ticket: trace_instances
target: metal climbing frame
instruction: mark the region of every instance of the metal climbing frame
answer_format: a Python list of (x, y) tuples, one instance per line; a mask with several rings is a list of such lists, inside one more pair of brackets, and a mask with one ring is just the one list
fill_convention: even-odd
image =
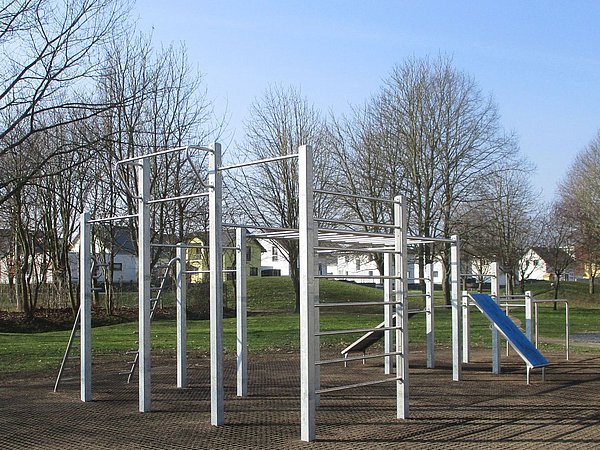
[[(130, 196), (137, 201), (137, 214), (93, 219), (87, 211), (81, 215), (80, 226), (81, 233), (80, 246), (80, 289), (81, 317), (80, 321), (81, 357), (81, 401), (88, 401), (92, 400), (91, 377), (91, 275), (87, 269), (91, 263), (91, 246), (90, 225), (94, 223), (134, 218), (138, 219), (138, 329), (139, 336), (138, 347), (138, 400), (140, 413), (151, 411), (151, 368), (150, 361), (151, 339), (150, 327), (151, 323), (150, 224), (151, 204), (208, 196), (211, 209), (217, 202), (220, 209), (220, 181), (214, 178), (218, 161), (214, 155), (220, 155), (220, 145), (215, 143), (212, 147), (189, 146), (171, 149), (125, 159), (117, 162), (116, 171), (127, 165), (135, 167), (138, 183), (137, 194), (129, 192)], [(206, 186), (192, 160), (189, 151), (193, 149), (208, 152), (210, 157), (209, 168), (214, 168), (209, 174), (209, 180), (212, 184), (207, 191), (177, 197), (150, 199), (150, 159), (167, 153), (184, 152), (187, 159), (194, 173), (205, 188)], [(185, 387), (186, 383), (185, 369), (186, 365), (185, 290), (185, 246), (180, 244), (177, 251), (177, 346), (177, 387)], [(214, 339), (215, 333), (211, 329), (211, 346), (221, 347), (220, 353), (222, 356), (222, 324), (221, 326), (221, 339)], [(211, 285), (211, 312), (223, 310), (212, 306), (219, 300), (219, 292), (214, 293)], [(218, 224), (211, 224), (211, 230), (218, 229)], [(222, 283), (216, 285), (221, 287), (220, 297), (222, 306)], [(223, 277), (218, 271), (218, 276)]]
[[(210, 147), (194, 147), (209, 153), (208, 177), (207, 192), (183, 196), (187, 198), (209, 196), (210, 354), (211, 392), (211, 423), (218, 426), (224, 423), (223, 342), (223, 272), (222, 217), (222, 173), (227, 170), (298, 157), (299, 199), (299, 229), (289, 229), (237, 225), (237, 270), (238, 345), (237, 360), (238, 378), (237, 395), (246, 395), (247, 387), (245, 261), (245, 228), (262, 229), (266, 238), (297, 239), (299, 243), (300, 288), (301, 438), (306, 441), (315, 440), (315, 417), (320, 395), (331, 391), (386, 382), (396, 381), (397, 418), (408, 418), (408, 362), (407, 241), (407, 219), (402, 197), (389, 200), (376, 199), (394, 204), (393, 224), (353, 224), (381, 226), (394, 231), (390, 234), (318, 227), (319, 221), (331, 225), (337, 221), (315, 218), (313, 214), (314, 200), (312, 154), (310, 146), (301, 146), (297, 155), (288, 155), (227, 166), (221, 166), (221, 146), (216, 143)], [(317, 253), (339, 250), (340, 243), (350, 245), (352, 250), (367, 253), (382, 252), (386, 259), (386, 273), (375, 278), (386, 281), (386, 294), (382, 304), (388, 312), (383, 329), (389, 337), (383, 357), (388, 361), (387, 366), (391, 372), (391, 357), (395, 358), (396, 375), (355, 385), (320, 389), (320, 366), (341, 361), (320, 359), (320, 335), (364, 331), (353, 330), (321, 331), (319, 323), (319, 309), (328, 305), (319, 303), (319, 279), (327, 276), (318, 275)], [(184, 197), (150, 199), (149, 158), (176, 151), (188, 151), (185, 147), (121, 160), (118, 165), (133, 165), (137, 171), (138, 187), (138, 211), (135, 215), (97, 220), (112, 220), (128, 217), (137, 217), (139, 222), (139, 411), (151, 411), (150, 378), (150, 301), (150, 208), (152, 204), (176, 200)], [(81, 270), (82, 401), (91, 400), (91, 329), (90, 325), (91, 295), (87, 271)], [(451, 245), (451, 277), (453, 317), (453, 379), (459, 379), (460, 373), (458, 263), (458, 237), (448, 239), (411, 237), (411, 243), (445, 242)], [(185, 275), (190, 272), (185, 269), (185, 246), (181, 245), (178, 251), (177, 283), (178, 295), (178, 386), (185, 386), (185, 330)], [(90, 258), (89, 213), (82, 215), (81, 267), (88, 267)], [(394, 308), (397, 316), (396, 324), (392, 323), (392, 312)], [(339, 193), (318, 191), (326, 195), (348, 195)]]

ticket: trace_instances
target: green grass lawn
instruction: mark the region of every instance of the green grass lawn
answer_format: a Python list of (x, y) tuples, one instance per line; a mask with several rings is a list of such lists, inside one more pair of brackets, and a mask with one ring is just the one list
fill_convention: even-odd
[[(293, 313), (294, 299), (291, 280), (281, 277), (248, 279), (248, 340), (250, 352), (285, 351), (296, 351), (299, 346), (299, 316)], [(69, 335), (68, 331), (39, 333), (0, 333), (0, 374), (5, 375), (18, 372), (31, 372), (58, 368)], [(382, 322), (381, 305), (359, 308), (322, 309), (321, 326), (322, 330), (361, 328), (368, 328)], [(116, 352), (122, 354), (135, 347), (137, 323), (133, 322), (93, 328), (93, 348), (96, 353)], [(322, 280), (320, 288), (320, 301), (339, 303), (349, 301), (382, 301), (382, 290), (348, 283)], [(571, 332), (600, 332), (600, 307), (593, 299), (585, 295), (582, 301), (575, 299), (571, 302)], [(552, 348), (561, 348), (559, 341), (564, 338), (564, 307), (559, 303), (559, 311), (554, 311), (550, 305), (540, 307), (540, 340), (548, 339)], [(176, 344), (175, 331), (176, 323), (172, 320), (155, 320), (152, 325), (152, 348), (157, 349), (174, 349)], [(209, 352), (209, 322), (204, 320), (188, 320), (188, 348), (204, 352)], [(473, 307), (471, 317), (471, 337), (473, 346), (489, 346), (491, 340), (490, 323)], [(451, 336), (451, 313), (449, 308), (438, 308), (436, 312), (436, 340), (438, 344), (449, 345)], [(425, 316), (419, 313), (410, 320), (409, 336), (412, 344), (423, 344), (425, 340)], [(235, 353), (235, 318), (227, 318), (224, 322), (224, 350), (229, 354)], [(360, 334), (322, 337), (322, 344), (340, 350), (355, 340)], [(567, 284), (567, 288), (576, 294), (579, 289), (587, 293), (587, 285), (575, 286)], [(523, 311), (514, 311), (515, 318), (524, 321)], [(544, 284), (531, 286), (533, 291), (544, 289)], [(436, 295), (436, 304), (441, 306), (444, 300)], [(410, 307), (419, 307), (419, 300), (413, 300)]]

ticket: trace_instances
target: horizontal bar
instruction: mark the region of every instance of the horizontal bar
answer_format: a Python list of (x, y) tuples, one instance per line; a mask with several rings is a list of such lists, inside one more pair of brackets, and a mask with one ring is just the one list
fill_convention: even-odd
[(355, 388), (368, 386), (372, 385), (381, 384), (387, 382), (402, 380), (402, 377), (391, 377), (386, 379), (366, 382), (347, 385), (330, 388), (325, 388), (316, 390), (315, 393), (320, 394), (337, 391)]
[(128, 215), (118, 216), (105, 217), (107, 218), (92, 219), (88, 221), (89, 224), (96, 223), (108, 222), (126, 219), (132, 218), (136, 218), (139, 216), (136, 214), (132, 214)]
[(362, 226), (376, 227), (385, 228), (396, 228), (401, 229), (401, 226), (390, 224), (371, 223), (367, 222), (349, 221), (340, 220), (332, 219), (328, 219), (315, 217), (314, 220), (318, 222), (349, 225)]
[(388, 233), (384, 234), (384, 233), (369, 232), (353, 230), (342, 230), (331, 228), (319, 228), (318, 231), (325, 234), (329, 233), (333, 233), (341, 235), (352, 235), (366, 237), (378, 237), (384, 239), (394, 239), (393, 235)]
[[(208, 274), (212, 272), (209, 270), (189, 270), (187, 271), (182, 271), (182, 273), (187, 274)], [(222, 270), (222, 273), (236, 273), (236, 270), (234, 269), (225, 269), (227, 270)]]
[(318, 303), (313, 305), (316, 307), (334, 307), (355, 306), (380, 306), (400, 304), (404, 302), (398, 301), (385, 302), (383, 301), (375, 301), (371, 302), (367, 301), (361, 302), (350, 302), (342, 303), (344, 302), (330, 303)]
[(523, 304), (505, 303), (500, 303), (500, 306), (507, 307), (524, 307), (527, 305)]
[(320, 331), (316, 332), (314, 336), (319, 336), (338, 335), (343, 334), (364, 333), (380, 331), (399, 330), (403, 328), (400, 326), (393, 326), (391, 327), (378, 327), (374, 328), (354, 329), (340, 330)]
[(284, 155), (276, 157), (268, 158), (257, 160), (226, 166), (222, 166), (218, 168), (219, 171), (223, 171), (255, 165), (282, 160), (294, 158), (298, 158), (298, 154), (291, 154), (289, 155)]
[(352, 198), (370, 201), (378, 201), (386, 203), (399, 203), (389, 199), (373, 197), (354, 194), (323, 190), (315, 189), (314, 188), (313, 193), (319, 193), (329, 195)]
[(412, 242), (422, 244), (426, 243), (433, 243), (437, 242), (446, 243), (451, 243), (455, 241), (453, 239), (447, 238), (428, 237), (418, 236), (407, 236), (408, 243), (411, 244), (410, 240), (416, 241), (420, 241), (418, 242)]
[(412, 294), (407, 294), (407, 297), (410, 298), (420, 298), (429, 297), (430, 295), (431, 294), (423, 293), (414, 293)]
[(396, 251), (389, 247), (364, 247), (348, 248), (332, 247), (322, 246), (314, 247), (316, 251), (330, 252), (345, 253), (352, 253), (350, 254), (359, 253), (380, 253), (401, 254), (401, 251)]
[(185, 146), (179, 147), (169, 149), (147, 154), (137, 156), (121, 160), (116, 163), (116, 165), (129, 163), (146, 158), (163, 155), (165, 154), (172, 153), (180, 151), (185, 151), (189, 148), (197, 149), (209, 152), (212, 152), (213, 150), (207, 147), (201, 146)]
[(150, 243), (151, 248), (152, 247), (162, 247), (173, 248), (181, 246), (181, 247), (186, 248), (203, 248), (208, 249), (209, 247), (204, 245), (186, 244), (182, 243), (178, 244), (158, 243)]
[(209, 192), (203, 192), (201, 193), (191, 194), (174, 197), (165, 198), (161, 199), (156, 199), (147, 201), (147, 204), (154, 204), (180, 200), (189, 199), (207, 196), (209, 195)]
[(314, 278), (322, 278), (329, 279), (333, 278), (340, 279), (402, 279), (402, 276), (395, 276), (373, 275), (315, 275)]
[(402, 352), (387, 352), (389, 353), (371, 354), (367, 354), (369, 355), (364, 354), (360, 356), (347, 357), (325, 360), (316, 361), (314, 365), (324, 365), (329, 364), (342, 363), (366, 359), (373, 359), (385, 357), (390, 356), (402, 355)]
[(568, 304), (569, 300), (565, 299), (532, 299), (532, 303), (548, 303), (559, 302), (563, 302)]

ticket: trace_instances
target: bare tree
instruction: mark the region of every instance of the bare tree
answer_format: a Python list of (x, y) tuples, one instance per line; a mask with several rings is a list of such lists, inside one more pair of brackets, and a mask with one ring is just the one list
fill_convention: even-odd
[[(394, 137), (385, 133), (372, 106), (366, 104), (363, 108), (356, 108), (351, 118), (333, 119), (330, 128), (334, 139), (333, 154), (338, 183), (337, 190), (359, 196), (374, 198), (392, 199), (403, 191), (401, 185), (403, 167), (399, 159), (400, 153), (394, 150), (398, 147), (385, 140)], [(337, 215), (366, 223), (377, 224), (392, 223), (393, 209), (390, 204), (374, 200), (367, 200), (356, 197), (341, 197), (336, 200), (341, 203)], [(383, 254), (372, 254), (372, 258), (376, 262), (379, 272), (383, 275)], [(364, 225), (364, 230), (375, 232), (393, 232), (377, 226)]]
[[(315, 150), (314, 154), (315, 180), (317, 187), (323, 189), (333, 181), (330, 177), (330, 142), (325, 122), (319, 113), (299, 91), (293, 88), (271, 87), (251, 107), (251, 119), (246, 125), (246, 137), (243, 147), (243, 157), (250, 159), (258, 159), (295, 154), (301, 145), (310, 144)], [(229, 179), (242, 192), (233, 200), (238, 200), (238, 207), (242, 206), (247, 217), (253, 224), (289, 228), (298, 228), (298, 167), (296, 158), (256, 166), (236, 179)], [(285, 251), (289, 259), (291, 277), (293, 281), (296, 298), (296, 311), (299, 311), (299, 289), (298, 242), (286, 240), (278, 243)], [(323, 207), (317, 199), (316, 210)]]
[[(548, 208), (544, 218), (543, 248), (546, 253), (545, 258), (547, 264), (553, 276), (553, 281), (554, 298), (557, 299), (561, 281), (567, 271), (574, 267), (575, 261), (573, 254), (573, 228), (571, 222), (562, 213), (559, 203), (555, 203)], [(554, 303), (554, 309), (556, 309), (556, 303)]]
[[(99, 75), (98, 51), (108, 37), (118, 32), (120, 23), (127, 14), (127, 3), (120, 0), (14, 0), (3, 3), (0, 7), (0, 157), (2, 172), (0, 178), (0, 204), (18, 192), (20, 188), (39, 173), (51, 159), (63, 153), (64, 149), (55, 147), (24, 155), (26, 141), (39, 132), (52, 129), (73, 121), (83, 120), (109, 108), (111, 104), (101, 101), (90, 101), (75, 92), (85, 92), (93, 79)], [(21, 154), (22, 163), (18, 174), (8, 169), (7, 165), (17, 152)]]
[[(149, 37), (133, 32), (112, 43), (108, 56), (107, 68), (99, 86), (102, 97), (117, 106), (96, 117), (92, 126), (96, 137), (93, 148), (98, 156), (96, 167), (97, 179), (89, 208), (100, 216), (129, 215), (136, 212), (137, 174), (129, 167), (122, 167), (120, 172), (114, 171), (117, 161), (142, 154), (204, 141), (209, 136), (219, 132), (219, 128), (211, 126), (212, 110), (203, 88), (201, 75), (190, 68), (185, 47), (168, 46), (157, 52), (153, 48)], [(194, 153), (190, 158), (195, 160), (195, 169), (191, 168), (185, 154), (173, 153), (151, 159), (151, 193), (154, 198), (181, 197), (204, 189), (196, 173), (204, 170), (205, 162)], [(182, 241), (203, 222), (207, 200), (187, 198), (170, 203), (160, 203), (153, 205), (152, 242), (173, 243)], [(112, 312), (112, 270), (116, 248), (110, 245), (121, 231), (114, 226), (127, 227), (134, 243), (138, 224), (131, 220), (123, 224), (109, 224), (102, 232), (109, 251), (104, 255), (107, 307)], [(153, 248), (152, 267), (166, 254), (163, 248)]]
[[(360, 189), (373, 190), (373, 183), (381, 189), (386, 185), (406, 197), (410, 213), (409, 225), (413, 234), (428, 237), (448, 236), (457, 231), (455, 218), (462, 205), (478, 200), (479, 192), (479, 181), (500, 167), (505, 168), (517, 150), (514, 138), (501, 129), (497, 108), (492, 99), (483, 95), (471, 77), (453, 68), (450, 58), (439, 57), (435, 59), (410, 59), (394, 68), (377, 95), (373, 97), (364, 113), (357, 117), (357, 124), (352, 129), (352, 144), (360, 147), (360, 155), (367, 157), (375, 151), (380, 155), (369, 159), (383, 165), (387, 170), (379, 170), (378, 174), (366, 172), (364, 168), (347, 165), (353, 171), (363, 171)], [(421, 269), (434, 258), (430, 246), (422, 246), (418, 258)], [(447, 269), (449, 254), (447, 248), (441, 246), (438, 250)], [(444, 285), (449, 300), (448, 279)], [(368, 140), (362, 139), (368, 130)], [(348, 179), (355, 175), (346, 173)]]
[(536, 205), (535, 198), (528, 176), (532, 169), (527, 163), (522, 162), (519, 169), (495, 170), (480, 184), (480, 195), (478, 201), (466, 204), (456, 219), (461, 238), (461, 250), (473, 258), (488, 261), (498, 260), (506, 277), (508, 294), (513, 294), (516, 278), (520, 280), (521, 292), (525, 291), (525, 281), (528, 270), (527, 264), (522, 261), (523, 256), (529, 248), (539, 243), (540, 227), (540, 212)]
[(587, 146), (584, 150), (577, 155), (566, 176), (559, 186), (559, 208), (561, 216), (570, 222), (574, 230), (572, 238), (578, 260), (582, 262), (589, 277), (589, 294), (595, 293), (595, 279), (600, 269), (600, 225), (597, 220), (600, 215), (600, 131), (596, 136)]

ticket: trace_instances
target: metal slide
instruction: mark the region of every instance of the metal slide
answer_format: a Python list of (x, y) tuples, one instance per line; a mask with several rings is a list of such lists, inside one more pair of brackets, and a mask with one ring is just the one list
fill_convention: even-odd
[(527, 384), (529, 384), (530, 378), (530, 370), (536, 368), (542, 368), (542, 375), (544, 375), (544, 368), (550, 364), (546, 359), (526, 336), (505, 313), (490, 295), (473, 293), (468, 295), (475, 303), (478, 308), (508, 341), (527, 365)]
[[(362, 352), (364, 355), (368, 348), (378, 341), (383, 338), (385, 330), (381, 329), (383, 330), (370, 331), (366, 333), (354, 342), (347, 347), (342, 350), (341, 353), (344, 357), (348, 357), (348, 354), (352, 352), (357, 353)], [(392, 326), (396, 326), (396, 314), (392, 314)], [(385, 321), (378, 324), (376, 328), (383, 328), (385, 325)], [(417, 313), (408, 311), (408, 317), (409, 319)]]

